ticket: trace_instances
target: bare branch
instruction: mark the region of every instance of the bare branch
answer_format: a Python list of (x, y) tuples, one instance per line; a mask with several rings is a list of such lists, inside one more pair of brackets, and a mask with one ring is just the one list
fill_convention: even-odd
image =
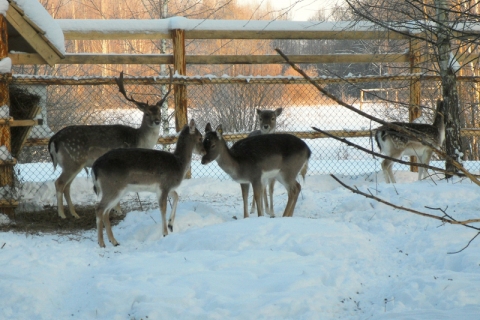
[(472, 219), (460, 221), (449, 219), (450, 218), (441, 217), (425, 213), (415, 210), (401, 206), (398, 206), (377, 197), (372, 194), (368, 194), (361, 191), (357, 188), (355, 189), (347, 185), (337, 178), (334, 174), (329, 175), (341, 185), (354, 193), (359, 194), (367, 198), (369, 198), (397, 209), (413, 213), (422, 216), (438, 220), (444, 223), (452, 224), (456, 225), (460, 225), (480, 231), (480, 228), (468, 225), (468, 224), (473, 223), (479, 223), (480, 219)]
[(323, 88), (317, 83), (310, 78), (305, 72), (296, 65), (289, 60), (288, 58), (279, 48), (274, 49), (279, 53), (286, 62), (296, 71), (300, 74), (318, 90), (329, 98), (333, 100), (339, 104), (356, 113), (361, 115), (366, 118), (384, 125), (402, 133), (408, 136), (416, 139), (436, 152), (440, 156), (451, 162), (455, 168), (459, 170), (467, 176), (471, 181), (480, 186), (480, 181), (453, 158), (444, 152), (436, 148), (430, 143), (424, 140), (422, 136), (403, 127), (380, 119), (370, 115), (356, 108), (351, 105), (346, 103), (329, 92)]

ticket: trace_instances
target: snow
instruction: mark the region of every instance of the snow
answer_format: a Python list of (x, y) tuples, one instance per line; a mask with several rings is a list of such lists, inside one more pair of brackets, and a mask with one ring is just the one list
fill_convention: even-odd
[(65, 54), (65, 43), (64, 36), (63, 32), (57, 22), (47, 11), (40, 3), (38, 0), (11, 0), (20, 8), (24, 11), (25, 15), (32, 21), (41, 29), (45, 32), (45, 37), (63, 54)]
[(9, 151), (5, 145), (0, 145), (0, 161), (8, 161), (13, 159), (13, 158)]
[(170, 34), (170, 30), (177, 29), (183, 29), (187, 31), (197, 30), (208, 31), (214, 31), (218, 30), (229, 31), (341, 31), (346, 29), (353, 30), (371, 30), (378, 29), (377, 25), (367, 22), (362, 22), (355, 24), (349, 21), (339, 22), (297, 21), (291, 21), (249, 20), (224, 20), (202, 19), (190, 19), (183, 17), (172, 17), (167, 19), (153, 19), (149, 20), (125, 19), (104, 20), (90, 19), (56, 19), (55, 21), (59, 24), (63, 31), (88, 32), (101, 32), (105, 33), (114, 32), (143, 32), (147, 34), (157, 32)]
[(12, 63), (11, 59), (7, 57), (0, 60), (0, 74), (5, 73), (11, 73)]
[(9, 5), (10, 4), (6, 1), (8, 0), (0, 0), (0, 14), (3, 14), (1, 15), (6, 16), (6, 13), (8, 9)]
[[(112, 230), (121, 246), (102, 249), (97, 246), (95, 230), (70, 235), (2, 233), (0, 240), (0, 291), (5, 293), (0, 300), (0, 319), (11, 319), (247, 319), (477, 319), (480, 312), (480, 297), (477, 292), (480, 282), (480, 242), (477, 238), (462, 253), (448, 254), (462, 249), (477, 232), (461, 226), (443, 225), (438, 221), (397, 210), (346, 190), (328, 175), (307, 176), (292, 219), (280, 217), (286, 203), (286, 191), (278, 183), (274, 198), (276, 218), (241, 218), (242, 206), (239, 185), (231, 180), (221, 181), (208, 177), (184, 181), (178, 190), (180, 197), (174, 229), (167, 237), (162, 237), (159, 208), (131, 212)], [(381, 173), (341, 177), (344, 182), (396, 204), (432, 214), (441, 215), (440, 211), (425, 208), (441, 208), (458, 220), (479, 217), (479, 187), (465, 180), (455, 179), (450, 182), (435, 180), (416, 181), (416, 173), (396, 172), (398, 184), (385, 185)], [(72, 184), (73, 203), (93, 202), (90, 178), (79, 177)], [(55, 200), (53, 181), (49, 181), (28, 200), (41, 205)], [(141, 192), (140, 199), (155, 202), (153, 195)], [(213, 163), (208, 165), (214, 170), (219, 167)]]
[(9, 118), (9, 107), (6, 105), (2, 105), (4, 106), (0, 106), (0, 119), (4, 119)]

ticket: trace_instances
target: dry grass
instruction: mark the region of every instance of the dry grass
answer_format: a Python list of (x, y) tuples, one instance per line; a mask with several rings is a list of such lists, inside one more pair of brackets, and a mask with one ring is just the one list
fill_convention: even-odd
[[(69, 215), (68, 210), (66, 211), (67, 219), (61, 219), (58, 215), (56, 207), (47, 207), (40, 211), (16, 213), (12, 223), (3, 225), (0, 225), (0, 232), (5, 232), (10, 231), (31, 234), (43, 233), (62, 234), (75, 234), (82, 231), (94, 229), (96, 228), (96, 224), (95, 209), (93, 205), (88, 207), (76, 207), (76, 210), (81, 219), (76, 219)], [(110, 220), (113, 225), (118, 224), (125, 216), (125, 214), (116, 215), (112, 213), (110, 216)]]

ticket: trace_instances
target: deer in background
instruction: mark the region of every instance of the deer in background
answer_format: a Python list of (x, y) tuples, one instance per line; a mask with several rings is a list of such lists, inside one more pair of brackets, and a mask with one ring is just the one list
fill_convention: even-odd
[(175, 190), (181, 183), (190, 167), (193, 152), (201, 155), (205, 154), (201, 135), (193, 119), (181, 131), (177, 141), (176, 148), (173, 153), (157, 150), (137, 148), (125, 148), (112, 150), (97, 159), (92, 166), (92, 173), (95, 193), (101, 198), (96, 209), (96, 218), (99, 247), (105, 247), (103, 236), (103, 226), (104, 224), (109, 241), (115, 246), (119, 245), (112, 232), (109, 217), (110, 210), (116, 206), (124, 194), (131, 191), (135, 192), (144, 191), (157, 193), (162, 220), (162, 230), (163, 236), (168, 235), (166, 217), (167, 199), (169, 195), (173, 200), (172, 209), (168, 223), (168, 227), (172, 233), (178, 200), (178, 195)]
[(170, 81), (169, 90), (162, 99), (153, 105), (137, 101), (131, 97), (127, 96), (123, 83), (123, 72), (120, 73), (120, 77), (115, 79), (121, 94), (129, 101), (134, 103), (143, 114), (141, 125), (138, 129), (124, 125), (76, 125), (65, 127), (50, 138), (48, 148), (55, 171), (57, 164), (63, 169), (55, 183), (58, 213), (61, 218), (66, 219), (63, 204), (64, 195), (71, 214), (74, 218), (79, 218), (71, 201), (70, 190), (72, 181), (83, 168), (92, 166), (95, 160), (112, 149), (133, 147), (140, 148), (153, 148), (157, 143), (160, 131), (161, 117), (161, 107), (171, 92), (172, 74), (170, 69)]
[[(384, 125), (376, 129), (375, 135), (375, 139), (380, 150), (384, 154), (393, 158), (399, 159), (403, 156), (417, 156), (419, 163), (428, 165), (432, 155), (433, 149), (412, 136), (408, 136), (388, 126)], [(438, 100), (433, 124), (410, 123), (400, 122), (392, 122), (392, 124), (398, 125), (418, 135), (422, 136), (424, 140), (436, 148), (440, 150), (445, 138), (445, 118), (444, 120), (445, 105), (442, 100)], [(388, 159), (384, 159), (381, 164), (386, 183), (395, 183), (396, 181), (392, 171), (393, 161)], [(418, 179), (420, 180), (427, 177), (427, 169), (419, 166), (418, 173)]]
[[(257, 109), (257, 114), (259, 121), (260, 126), (260, 130), (256, 130), (251, 132), (248, 137), (254, 136), (262, 134), (266, 134), (275, 133), (276, 129), (276, 120), (278, 116), (282, 113), (283, 109), (278, 107), (276, 110), (265, 110)], [(269, 199), (267, 196), (267, 188), (266, 184), (263, 197), (266, 211), (270, 216), (270, 217), (274, 217), (273, 198), (275, 179), (271, 179), (268, 183), (269, 191)], [(255, 201), (253, 198), (250, 214), (254, 213), (256, 208)]]
[(215, 160), (222, 169), (235, 181), (241, 183), (242, 196), (244, 204), (244, 218), (249, 217), (248, 210), (248, 192), (251, 183), (253, 188), (254, 198), (259, 216), (263, 216), (263, 205), (262, 200), (265, 183), (271, 179), (277, 179), (288, 191), (288, 201), (283, 216), (292, 217), (301, 188), (300, 184), (295, 180), (302, 168), (306, 167), (311, 154), (310, 150), (304, 141), (290, 134), (270, 134), (248, 137), (238, 141), (229, 149), (224, 138), (221, 124), (213, 131), (209, 122), (205, 130), (205, 137), (203, 142), (206, 153), (202, 158), (201, 163), (205, 165)]

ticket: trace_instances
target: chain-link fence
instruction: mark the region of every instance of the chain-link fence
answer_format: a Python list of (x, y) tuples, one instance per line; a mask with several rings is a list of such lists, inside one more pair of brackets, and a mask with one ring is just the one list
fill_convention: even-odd
[[(248, 133), (257, 128), (256, 109), (275, 109), (282, 106), (283, 112), (277, 119), (277, 132), (286, 131), (296, 133), (312, 133), (312, 126), (328, 131), (356, 132), (348, 140), (365, 148), (379, 151), (370, 132), (377, 124), (337, 104), (319, 93), (315, 87), (297, 78), (290, 79), (282, 78), (244, 78), (200, 79), (182, 79), (187, 86), (188, 106), (188, 118), (194, 118), (202, 132), (209, 121), (214, 128), (221, 123), (225, 133)], [(138, 128), (143, 114), (122, 96), (112, 80), (107, 84), (99, 85), (94, 82), (75, 84), (74, 80), (57, 79), (43, 82), (19, 77), (14, 79), (12, 87), (28, 95), (37, 96), (36, 108), (25, 113), (25, 118), (35, 118), (44, 120), (41, 124), (30, 128), (28, 134), (15, 132), (12, 127), (12, 151), (19, 162), (14, 169), (20, 185), (32, 192), (38, 192), (43, 183), (55, 180), (62, 170), (54, 171), (47, 147), (48, 139), (63, 127), (76, 124), (124, 124)], [(319, 84), (343, 100), (367, 113), (384, 120), (409, 121), (408, 103), (411, 98), (411, 78), (390, 80), (386, 78), (376, 79), (367, 77), (354, 79), (316, 79)], [(328, 173), (356, 175), (380, 171), (380, 159), (330, 138), (310, 139), (305, 139), (312, 151), (308, 174), (324, 174)], [(157, 102), (162, 97), (161, 84), (153, 84), (156, 80), (152, 78), (149, 84), (125, 78), (126, 93), (139, 101)], [(475, 82), (462, 82), (460, 93), (465, 127), (478, 127), (477, 120), (478, 104), (469, 92), (476, 92)], [(421, 121), (431, 124), (434, 106), (440, 94), (439, 82), (422, 80), (420, 93), (422, 113)], [(215, 163), (204, 166), (200, 164), (199, 158), (195, 156), (192, 166), (192, 178), (208, 176), (223, 179), (228, 178)], [(470, 159), (478, 159), (477, 137), (467, 137), (464, 141)], [(167, 135), (175, 134), (173, 97), (168, 98), (170, 122)], [(406, 166), (396, 165), (393, 170), (409, 170)], [(471, 162), (470, 169), (477, 170), (475, 162)], [(87, 176), (83, 170), (78, 176)], [(157, 144), (157, 150), (165, 147)], [(16, 99), (13, 92), (11, 99)]]

